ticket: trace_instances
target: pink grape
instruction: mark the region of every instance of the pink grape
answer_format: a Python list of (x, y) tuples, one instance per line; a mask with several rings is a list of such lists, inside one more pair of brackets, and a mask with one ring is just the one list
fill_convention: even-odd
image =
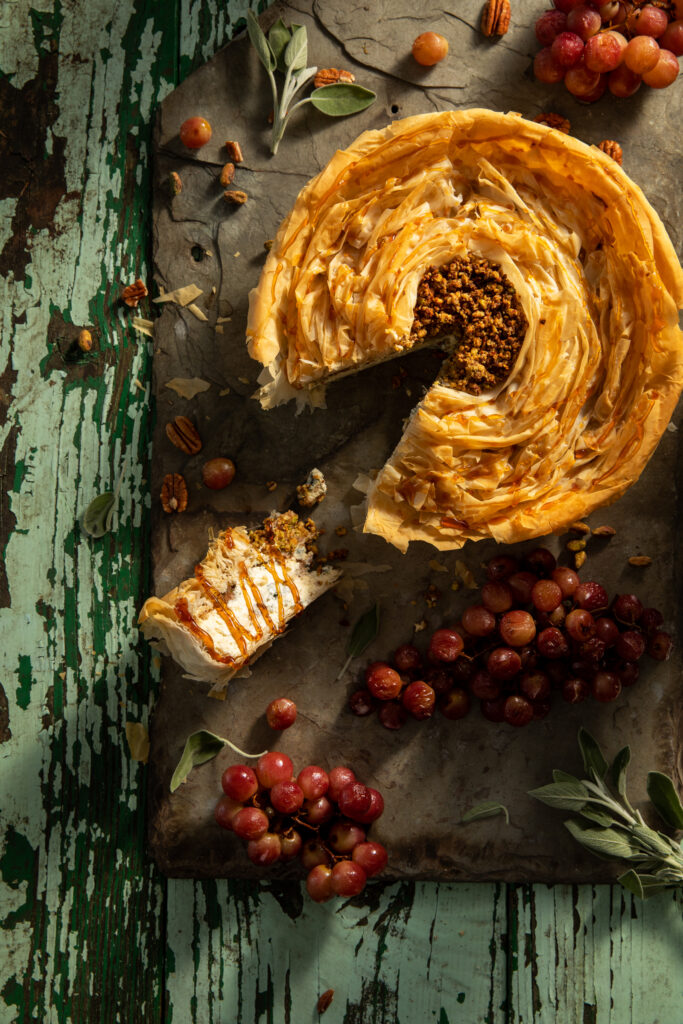
[(309, 871), (306, 881), (306, 886), (309, 896), (316, 902), (320, 903), (329, 900), (334, 894), (331, 884), (332, 869), (323, 864), (319, 864)]
[(257, 839), (247, 842), (247, 856), (253, 863), (261, 866), (273, 863), (280, 859), (281, 853), (281, 841), (279, 836), (273, 833), (266, 832)]
[(669, 23), (668, 27), (659, 39), (659, 44), (662, 48), (670, 51), (677, 56), (683, 55), (683, 20), (679, 19)]
[(355, 820), (362, 824), (369, 824), (381, 816), (384, 810), (384, 801), (382, 795), (375, 789), (368, 787), (370, 794), (370, 805), (366, 811), (355, 815)]
[(568, 70), (564, 80), (565, 86), (570, 93), (578, 98), (582, 98), (587, 97), (593, 93), (600, 84), (600, 74), (596, 72), (592, 72), (584, 67), (575, 67)]
[(345, 766), (338, 766), (329, 771), (329, 788), (326, 795), (332, 800), (337, 802), (342, 789), (348, 784), (356, 781), (355, 773), (349, 768)]
[(371, 805), (371, 795), (369, 789), (360, 782), (353, 782), (346, 785), (339, 795), (338, 801), (339, 809), (345, 816), (353, 819), (369, 810)]
[(243, 808), (243, 804), (224, 794), (218, 802), (214, 810), (214, 817), (218, 825), (228, 830), (232, 830), (232, 821), (237, 812)]
[(608, 89), (615, 97), (622, 98), (627, 98), (634, 94), (640, 87), (642, 80), (641, 76), (634, 73), (623, 64), (609, 74), (608, 79)]
[(561, 589), (563, 598), (565, 599), (573, 595), (580, 582), (578, 575), (574, 570), (560, 566), (552, 571), (551, 578)]
[(275, 751), (271, 751), (262, 755), (257, 762), (256, 773), (262, 786), (269, 789), (278, 782), (291, 780), (293, 773), (293, 765), (291, 759), (285, 754)]
[(543, 13), (537, 20), (535, 24), (535, 34), (537, 39), (542, 46), (549, 46), (557, 35), (566, 29), (567, 15), (563, 12), (556, 10), (550, 10)]
[(561, 32), (553, 41), (551, 45), (551, 54), (556, 63), (562, 68), (567, 69), (571, 68), (578, 64), (584, 52), (584, 43), (580, 36), (572, 32)]
[(356, 863), (364, 870), (367, 877), (371, 877), (381, 872), (387, 864), (388, 856), (386, 849), (382, 844), (374, 842), (362, 842), (353, 848), (352, 861)]
[(314, 765), (308, 765), (298, 774), (297, 781), (306, 799), (310, 800), (319, 798), (327, 793), (330, 785), (330, 780), (328, 775), (321, 767)]
[(482, 605), (473, 605), (465, 609), (462, 618), (462, 624), (466, 631), (474, 636), (481, 637), (486, 636), (492, 632), (496, 626), (496, 620), (494, 615)]
[(285, 833), (280, 836), (281, 848), (281, 858), (285, 860), (289, 860), (298, 856), (302, 846), (302, 839), (300, 833), (293, 829)]
[(246, 840), (252, 840), (257, 839), (267, 832), (269, 823), (268, 817), (262, 810), (252, 807), (244, 807), (236, 813), (232, 819), (232, 828), (236, 835)]
[(640, 75), (653, 69), (659, 60), (660, 48), (656, 40), (649, 36), (642, 35), (633, 37), (628, 43), (623, 56), (624, 64), (632, 71)]
[(331, 857), (321, 842), (317, 838), (304, 843), (302, 848), (300, 857), (303, 868), (309, 871), (317, 866), (328, 865), (331, 861)]
[(325, 795), (312, 800), (308, 800), (304, 803), (302, 812), (305, 817), (307, 822), (312, 825), (319, 825), (324, 823), (332, 818), (334, 813), (334, 809), (330, 800)]
[(334, 852), (341, 854), (351, 853), (354, 848), (359, 844), (365, 842), (366, 832), (355, 823), (350, 821), (337, 821), (331, 828), (328, 837), (328, 843)]
[(226, 795), (237, 801), (244, 802), (254, 795), (258, 789), (258, 780), (254, 771), (248, 766), (240, 764), (227, 767), (222, 774), (221, 785)]
[(620, 33), (615, 31), (609, 31), (594, 36), (586, 42), (585, 57), (585, 65), (588, 70), (596, 72), (605, 73), (616, 69), (622, 61), (628, 45), (626, 38)]
[(331, 882), (332, 891), (338, 896), (353, 896), (359, 894), (364, 887), (367, 879), (366, 873), (360, 865), (351, 860), (341, 860), (336, 863), (332, 869)]
[(629, 20), (629, 25), (635, 34), (650, 36), (657, 38), (663, 34), (668, 25), (668, 17), (665, 11), (652, 5), (647, 5), (634, 12), (633, 18)]
[(679, 71), (679, 66), (678, 61), (674, 53), (664, 49), (660, 49), (660, 53), (658, 61), (653, 69), (643, 74), (643, 81), (649, 86), (656, 89), (665, 88), (672, 84), (678, 75)]
[(600, 15), (596, 9), (586, 4), (582, 4), (573, 9), (567, 16), (567, 30), (576, 33), (582, 40), (586, 41), (597, 34), (601, 27), (602, 21)]
[(300, 786), (292, 780), (275, 783), (270, 792), (270, 799), (272, 807), (280, 813), (290, 815), (295, 813), (302, 806), (304, 799), (304, 794)]
[(564, 69), (557, 63), (552, 54), (549, 46), (538, 51), (534, 58), (533, 67), (534, 75), (540, 82), (547, 83), (557, 83), (563, 80), (564, 74)]

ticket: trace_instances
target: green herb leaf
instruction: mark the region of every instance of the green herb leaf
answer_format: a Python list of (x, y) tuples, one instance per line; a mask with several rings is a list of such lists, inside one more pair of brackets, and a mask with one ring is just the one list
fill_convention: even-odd
[(529, 791), (530, 796), (552, 807), (568, 810), (581, 811), (589, 797), (589, 793), (585, 786), (579, 781), (554, 783)]
[(589, 777), (591, 768), (594, 770), (599, 779), (604, 779), (607, 773), (609, 766), (597, 742), (582, 726), (579, 730), (578, 739), (583, 759), (585, 770)]
[(617, 881), (628, 891), (634, 895), (642, 899), (644, 898), (644, 892), (642, 883), (640, 877), (634, 869), (630, 870), (618, 877)]
[(173, 794), (186, 780), (192, 768), (213, 759), (227, 745), (242, 757), (249, 758), (259, 758), (264, 752), (257, 754), (248, 754), (236, 746), (229, 740), (205, 730), (200, 730), (188, 736), (180, 759), (171, 779), (170, 790)]
[(276, 61), (267, 39), (262, 30), (255, 15), (252, 10), (248, 10), (246, 15), (247, 25), (247, 30), (250, 40), (256, 51), (263, 65), (269, 73), (275, 69), (276, 65)]
[(288, 44), (284, 52), (284, 63), (287, 68), (293, 71), (298, 71), (306, 67), (307, 59), (307, 34), (305, 26), (300, 26), (294, 31)]
[(374, 606), (360, 617), (356, 622), (347, 646), (347, 654), (351, 657), (357, 657), (362, 654), (378, 634), (380, 625), (380, 605), (377, 601)]
[(638, 856), (640, 852), (629, 840), (627, 836), (615, 828), (587, 828), (577, 821), (570, 820), (563, 823), (575, 839), (592, 852), (600, 856), (608, 858), (620, 858), (628, 860), (634, 856)]
[(284, 61), (284, 54), (291, 37), (291, 30), (286, 26), (280, 17), (269, 30), (267, 40), (279, 71), (284, 72), (286, 69)]
[(552, 773), (554, 782), (559, 783), (563, 782), (576, 783), (580, 784), (580, 780), (575, 776), (555, 768)]
[(508, 825), (510, 824), (509, 813), (507, 809), (503, 804), (493, 801), (485, 801), (469, 809), (462, 817), (460, 823), (463, 824), (503, 814)]
[(318, 88), (311, 93), (310, 100), (314, 107), (326, 115), (334, 117), (345, 116), (359, 112), (367, 108), (377, 98), (375, 93), (359, 85), (339, 83)]
[(610, 827), (614, 824), (614, 820), (609, 814), (596, 810), (585, 807), (580, 810), (581, 816), (602, 827)]
[(647, 793), (657, 812), (666, 824), (675, 829), (683, 829), (683, 807), (672, 780), (664, 773), (653, 771), (648, 773), (647, 780)]
[(622, 797), (626, 797), (626, 774), (631, 755), (630, 749), (627, 745), (619, 751), (615, 757), (610, 768), (610, 775), (612, 783)]
[(90, 536), (97, 539), (105, 535), (111, 528), (114, 502), (115, 496), (113, 492), (104, 492), (98, 496), (89, 504), (82, 517), (81, 524), (84, 531)]

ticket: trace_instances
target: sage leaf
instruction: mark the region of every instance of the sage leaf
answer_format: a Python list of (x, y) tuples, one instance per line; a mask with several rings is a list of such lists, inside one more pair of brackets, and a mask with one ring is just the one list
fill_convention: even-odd
[(284, 61), (284, 54), (291, 37), (291, 32), (280, 17), (270, 29), (268, 33), (267, 40), (274, 58), (276, 62), (277, 70), (284, 72), (286, 68)]
[(604, 858), (620, 858), (628, 860), (635, 856), (639, 856), (639, 849), (629, 841), (627, 836), (613, 828), (587, 828), (577, 821), (570, 820), (565, 822), (565, 826), (575, 839), (592, 852)]
[(336, 117), (345, 116), (359, 112), (365, 109), (375, 100), (376, 96), (374, 92), (356, 84), (349, 84), (339, 83), (318, 88), (311, 93), (310, 100), (314, 107), (328, 116)]
[(230, 741), (206, 730), (200, 730), (191, 734), (186, 741), (181, 757), (171, 779), (170, 788), (171, 793), (175, 792), (187, 779), (192, 768), (213, 759), (226, 745), (241, 756), (247, 758), (259, 758), (264, 752), (257, 754), (249, 754), (243, 751)]
[(626, 798), (626, 774), (631, 755), (629, 745), (619, 751), (615, 757), (610, 768), (610, 774), (612, 783), (622, 797)]
[(508, 825), (510, 824), (509, 813), (507, 809), (503, 804), (493, 801), (485, 801), (473, 807), (463, 814), (460, 823), (463, 824), (492, 817), (503, 814)]
[(552, 773), (554, 782), (559, 783), (563, 782), (576, 783), (580, 783), (580, 780), (576, 777), (559, 769), (554, 769)]
[(284, 52), (284, 66), (294, 72), (305, 68), (307, 60), (307, 34), (305, 26), (299, 26), (293, 33), (288, 43)]
[(97, 539), (105, 535), (111, 528), (114, 502), (115, 496), (114, 492), (104, 492), (91, 501), (82, 516), (81, 524), (84, 531), (90, 536)]
[(263, 32), (253, 11), (248, 9), (246, 17), (247, 23), (247, 31), (251, 42), (258, 55), (261, 62), (268, 72), (272, 73), (276, 66), (276, 61), (267, 39)]
[(644, 898), (644, 890), (640, 877), (634, 869), (630, 870), (618, 877), (617, 881), (628, 891), (634, 895), (642, 899)]
[(585, 807), (580, 810), (581, 816), (602, 827), (611, 827), (614, 823), (614, 819), (609, 814), (596, 810)]
[(551, 807), (568, 810), (581, 811), (589, 798), (589, 792), (580, 781), (554, 783), (529, 791), (529, 795)]
[(352, 660), (361, 655), (376, 637), (379, 631), (380, 621), (380, 605), (377, 601), (374, 606), (365, 613), (357, 620), (348, 643), (346, 652), (348, 656), (337, 677), (337, 681), (343, 676)]
[(664, 773), (653, 771), (648, 773), (647, 780), (647, 793), (658, 814), (666, 824), (675, 829), (683, 829), (683, 807), (672, 780)]
[(585, 770), (589, 777), (591, 768), (593, 769), (600, 780), (604, 779), (607, 773), (609, 766), (597, 742), (588, 731), (581, 727), (578, 734), (578, 740), (583, 759)]

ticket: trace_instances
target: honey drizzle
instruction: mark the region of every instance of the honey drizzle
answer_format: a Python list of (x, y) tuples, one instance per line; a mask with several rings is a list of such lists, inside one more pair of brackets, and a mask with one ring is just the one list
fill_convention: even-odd
[(176, 601), (174, 608), (175, 612), (179, 619), (188, 629), (193, 636), (202, 643), (213, 660), (236, 668), (238, 662), (230, 656), (219, 654), (216, 650), (212, 637), (200, 627), (191, 614), (189, 610), (186, 598), (182, 597)]

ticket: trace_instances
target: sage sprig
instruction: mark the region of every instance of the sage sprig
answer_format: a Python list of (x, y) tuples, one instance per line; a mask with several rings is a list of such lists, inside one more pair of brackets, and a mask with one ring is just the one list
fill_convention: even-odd
[(175, 792), (187, 779), (192, 769), (214, 758), (225, 746), (229, 747), (243, 758), (257, 758), (267, 751), (256, 754), (248, 754), (239, 748), (229, 740), (205, 730), (200, 730), (190, 735), (186, 741), (181, 757), (171, 779), (170, 786), (170, 793)]
[(460, 824), (464, 824), (497, 816), (502, 814), (505, 818), (506, 824), (510, 825), (510, 819), (507, 807), (501, 803), (496, 801), (486, 801), (474, 806), (465, 812), (460, 820)]
[[(552, 807), (576, 812), (583, 820), (572, 818), (564, 823), (571, 835), (592, 853), (604, 859), (616, 858), (625, 861), (630, 867), (617, 879), (628, 891), (644, 899), (666, 889), (683, 885), (683, 845), (647, 825), (639, 811), (633, 808), (626, 794), (626, 774), (631, 752), (628, 746), (621, 749), (610, 765), (594, 738), (582, 727), (578, 737), (586, 778), (580, 779), (565, 772), (554, 770), (552, 783), (531, 791), (529, 795)], [(675, 829), (683, 829), (683, 807), (671, 779), (661, 772), (649, 772), (646, 790), (655, 809), (666, 824)]]
[[(328, 116), (345, 116), (361, 111), (370, 105), (376, 97), (372, 91), (351, 83), (338, 83), (317, 88), (308, 96), (294, 102), (295, 97), (317, 73), (317, 67), (307, 67), (308, 51), (306, 27), (293, 24), (288, 28), (280, 18), (265, 36), (253, 11), (249, 10), (247, 14), (247, 31), (251, 42), (268, 75), (273, 99), (273, 123), (271, 139), (271, 154), (276, 153), (288, 122), (294, 111), (309, 103)], [(274, 72), (284, 73), (284, 81), (280, 92)]]
[(337, 681), (343, 676), (352, 660), (362, 654), (378, 634), (380, 625), (380, 605), (377, 601), (374, 606), (365, 613), (357, 620), (347, 645), (347, 658), (338, 675)]
[(84, 532), (94, 539), (99, 539), (112, 530), (113, 520), (122, 483), (128, 464), (127, 455), (113, 492), (107, 491), (100, 494), (91, 501), (81, 516), (81, 526)]

